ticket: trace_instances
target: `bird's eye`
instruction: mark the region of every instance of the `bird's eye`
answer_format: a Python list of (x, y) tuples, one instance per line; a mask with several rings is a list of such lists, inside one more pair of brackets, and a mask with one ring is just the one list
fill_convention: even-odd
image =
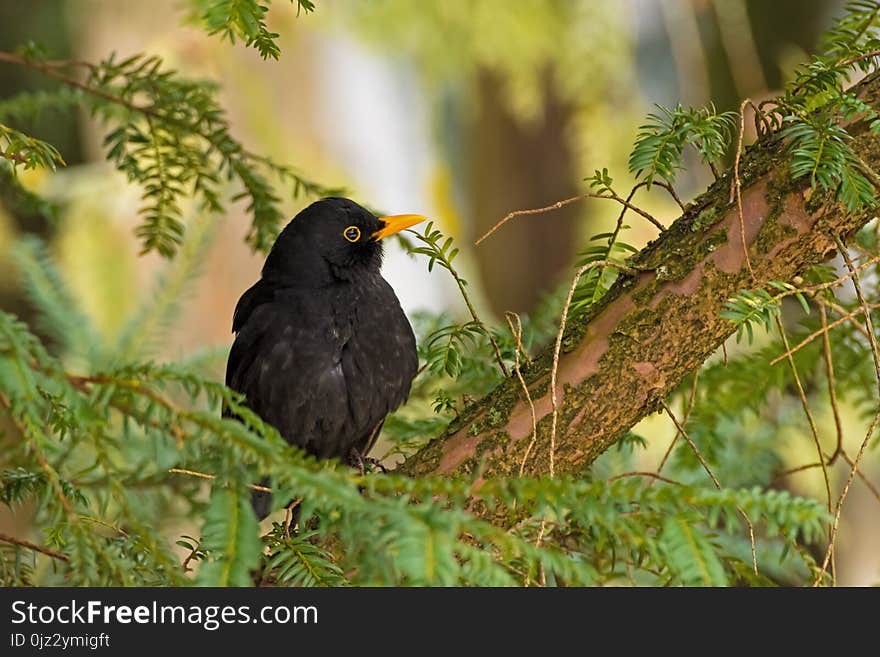
[(343, 235), (348, 241), (353, 243), (358, 241), (361, 234), (359, 228), (355, 226), (349, 226), (344, 230)]

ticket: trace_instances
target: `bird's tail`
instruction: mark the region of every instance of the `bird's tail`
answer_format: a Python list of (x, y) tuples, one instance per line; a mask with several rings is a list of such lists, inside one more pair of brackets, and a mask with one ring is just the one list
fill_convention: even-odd
[[(262, 520), (269, 515), (272, 510), (272, 493), (266, 491), (253, 489), (251, 503), (258, 520)], [(265, 478), (259, 483), (262, 488), (268, 488), (270, 484), (269, 478)]]
[[(272, 493), (261, 490), (253, 490), (251, 502), (253, 510), (260, 521), (266, 518), (273, 510), (273, 500)], [(290, 507), (289, 526), (291, 530), (297, 526), (300, 512), (301, 501), (296, 499), (287, 504)], [(265, 478), (260, 482), (260, 486), (266, 488), (270, 487), (270, 480)]]

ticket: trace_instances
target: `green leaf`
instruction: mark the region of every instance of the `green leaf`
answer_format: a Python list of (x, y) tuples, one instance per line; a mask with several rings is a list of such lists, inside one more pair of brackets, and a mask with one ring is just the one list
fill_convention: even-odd
[(36, 308), (38, 315), (38, 324), (42, 331), (53, 338), (58, 346), (76, 356), (83, 357), (100, 346), (101, 340), (98, 332), (69, 287), (66, 279), (51, 256), (46, 244), (36, 236), (26, 236), (17, 242), (12, 253), (29, 300)]
[(689, 586), (727, 586), (727, 578), (722, 564), (714, 548), (707, 538), (687, 518), (676, 517), (667, 519), (663, 526), (660, 544), (668, 560), (669, 569), (682, 584)]
[(284, 527), (276, 523), (269, 538), (269, 553), (266, 567), (273, 572), (274, 582), (279, 585), (292, 586), (343, 586), (348, 583), (342, 571), (333, 561), (330, 553), (313, 542), (319, 534), (315, 531), (303, 532), (290, 536), (284, 536)]
[[(673, 108), (656, 105), (660, 112), (648, 114), (647, 122), (639, 127), (639, 132), (629, 159), (629, 170), (647, 183), (648, 189), (657, 176), (670, 184), (674, 183), (677, 172), (681, 167), (682, 150), (689, 145), (696, 149), (705, 163), (713, 164), (723, 156), (730, 143), (737, 114), (733, 112), (717, 113), (714, 106), (699, 108), (685, 108), (679, 105)], [(593, 179), (601, 180), (601, 174), (597, 171)]]
[[(269, 10), (268, 6), (261, 4), (255, 0), (196, 0), (200, 11), (199, 18), (210, 35), (218, 34), (233, 43), (240, 37), (248, 47), (256, 47), (263, 59), (278, 59), (281, 51), (277, 41), (279, 34), (269, 31), (265, 18)], [(297, 5), (297, 16), (302, 10), (306, 13), (314, 11), (315, 5), (311, 0), (290, 0)]]
[(407, 523), (407, 530), (393, 545), (395, 563), (405, 575), (409, 584), (419, 586), (447, 586), (455, 584), (458, 568), (454, 552), (455, 544), (447, 528), (434, 526), (431, 521), (434, 514), (429, 512), (423, 514), (425, 522)]
[(47, 142), (34, 138), (0, 123), (0, 158), (12, 163), (13, 169), (21, 164), (25, 170), (43, 168), (55, 171), (57, 166), (67, 166), (57, 148)]
[(256, 569), (262, 552), (262, 545), (259, 539), (259, 525), (250, 504), (250, 496), (240, 489), (215, 486), (204, 517), (201, 548), (211, 556), (211, 560), (201, 565), (196, 582), (199, 586), (253, 586), (251, 571)]

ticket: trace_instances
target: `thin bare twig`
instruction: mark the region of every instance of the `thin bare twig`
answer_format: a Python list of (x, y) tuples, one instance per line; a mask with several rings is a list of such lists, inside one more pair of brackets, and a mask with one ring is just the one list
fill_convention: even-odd
[(294, 510), (301, 505), (303, 498), (299, 497), (287, 505), (285, 509), (284, 534), (285, 538), (290, 539), (290, 531), (294, 518)]
[[(828, 512), (831, 512), (832, 508), (830, 480), (825, 462), (816, 424), (813, 417), (796, 365), (790, 352), (787, 357), (789, 364), (804, 412), (807, 418), (817, 452), (818, 460), (821, 464), (826, 491)], [(791, 352), (788, 339), (780, 318), (776, 315), (775, 320), (786, 351)]]
[(0, 533), (0, 541), (10, 544), (17, 545), (44, 554), (53, 558), (67, 562), (71, 559), (66, 555), (56, 551), (30, 542), (22, 539), (18, 539), (3, 533)]
[(828, 383), (829, 401), (832, 409), (836, 432), (836, 446), (834, 451), (829, 459), (829, 463), (833, 463), (841, 452), (843, 447), (843, 428), (837, 400), (833, 360), (829, 336), (828, 333), (827, 313), (825, 307), (820, 305), (819, 307), (821, 324), (823, 329), (822, 335), (823, 341), (823, 353), (827, 379)]
[[(672, 185), (664, 181), (653, 180), (651, 184), (665, 189), (672, 197), (683, 212), (686, 210), (686, 206), (677, 193)], [(633, 188), (636, 189), (640, 187), (647, 184), (644, 180), (643, 182), (638, 184)]]
[(558, 417), (557, 386), (557, 376), (559, 359), (564, 331), (566, 326), (567, 318), (574, 292), (581, 277), (588, 269), (598, 266), (597, 261), (580, 267), (577, 271), (568, 292), (560, 320), (560, 326), (554, 348), (551, 375), (551, 395), (552, 413), (550, 443), (550, 478), (555, 477), (555, 445)]
[(866, 433), (866, 436), (861, 445), (854, 460), (847, 459), (851, 465), (851, 469), (846, 482), (843, 488), (837, 503), (834, 515), (829, 543), (820, 571), (812, 585), (817, 587), (827, 570), (834, 553), (834, 543), (836, 539), (840, 521), (843, 506), (853, 481), (858, 470), (858, 465), (870, 440), (880, 421), (880, 409), (878, 409)]
[(666, 228), (650, 214), (627, 201), (609, 189), (610, 194), (594, 193), (588, 193), (558, 201), (548, 206), (540, 208), (520, 210), (510, 212), (479, 238), (475, 242), (476, 247), (510, 220), (518, 216), (540, 214), (559, 209), (573, 203), (592, 198), (613, 200), (621, 204), (645, 218), (662, 232)]
[(840, 61), (838, 65), (845, 66), (850, 66), (855, 63), (868, 59), (880, 57), (880, 50), (875, 50), (848, 58)]
[(12, 63), (41, 72), (43, 74), (64, 84), (131, 110), (149, 116), (159, 116), (154, 107), (137, 105), (121, 97), (109, 93), (103, 90), (89, 85), (60, 72), (59, 69), (76, 66), (84, 67), (94, 71), (94, 66), (85, 62), (65, 61), (46, 61), (30, 60), (16, 54), (5, 52), (0, 52), (0, 62)]
[[(546, 521), (542, 519), (535, 545), (536, 548), (540, 548), (546, 529)], [(539, 578), (538, 582), (542, 587), (546, 587), (546, 574), (543, 566), (543, 562), (539, 562), (538, 567), (539, 571), (538, 574)], [(524, 584), (528, 587), (529, 581), (528, 576)]]
[(661, 400), (661, 406), (672, 421), (678, 432), (688, 443), (702, 466), (709, 476), (716, 488), (720, 490), (722, 487), (718, 480), (714, 474), (697, 446), (685, 431), (683, 427), (665, 401)]
[(856, 473), (875, 498), (880, 502), (880, 489), (871, 482), (856, 466), (855, 462), (849, 456), (846, 451), (842, 449), (840, 453), (849, 465), (856, 470)]
[(737, 207), (741, 236), (741, 243), (745, 261), (751, 277), (754, 281), (755, 276), (748, 251), (745, 234), (745, 225), (743, 213), (741, 187), (741, 182), (739, 174), (739, 169), (743, 146), (743, 137), (745, 121), (745, 110), (746, 104), (752, 102), (748, 99), (740, 105), (740, 122), (737, 146), (735, 157), (734, 170), (733, 169), (736, 195)]
[[(606, 253), (609, 258), (614, 245), (623, 227), (623, 223), (630, 203), (639, 189), (649, 185), (649, 181), (643, 181), (634, 185), (627, 196), (616, 221), (615, 227), (610, 236), (607, 242), (608, 248)], [(683, 212), (687, 209), (678, 195), (672, 185), (663, 181), (656, 181), (655, 179), (654, 184), (666, 190), (673, 198)]]
[[(682, 426), (686, 426), (695, 405), (695, 400), (700, 370), (696, 369), (694, 372), (694, 378), (692, 382), (688, 404), (685, 410), (685, 414), (682, 420)], [(665, 453), (656, 471), (658, 475), (662, 470), (667, 462), (676, 443), (682, 432), (677, 430)]]
[(112, 530), (121, 536), (125, 537), (129, 537), (129, 535), (126, 531), (115, 525), (109, 522), (100, 519), (95, 517), (84, 515), (80, 515), (80, 520), (91, 522), (105, 527)]
[[(607, 241), (606, 257), (610, 257), (617, 239), (624, 226), (624, 221), (628, 208), (625, 204), (621, 209), (616, 222), (615, 227)], [(626, 198), (627, 204), (631, 201), (640, 187), (648, 185), (646, 180), (633, 186)], [(674, 197), (678, 198), (671, 186), (669, 188)]]
[[(823, 306), (841, 316), (850, 314), (848, 310), (841, 305), (827, 298), (823, 295), (814, 295), (810, 299), (819, 305)], [(853, 328), (859, 331), (866, 339), (868, 338), (867, 333), (862, 325), (857, 322), (852, 322)]]
[(609, 478), (608, 481), (611, 482), (623, 478), (640, 476), (638, 477), (647, 477), (653, 480), (661, 481), (667, 483), (681, 486), (683, 482), (681, 482), (667, 478), (655, 472), (643, 471), (632, 471), (619, 474)]
[(878, 390), (878, 411), (875, 415), (870, 425), (855, 457), (852, 461), (850, 472), (837, 503), (830, 535), (829, 542), (822, 565), (813, 585), (817, 586), (822, 580), (832, 557), (843, 506), (858, 469), (858, 465), (880, 420), (880, 350), (877, 343), (871, 314), (863, 293), (857, 269), (854, 265), (846, 247), (838, 236), (834, 237), (838, 249), (846, 264), (847, 268), (851, 275), (857, 298), (865, 319), (865, 327), (868, 333)]
[(638, 273), (634, 269), (618, 263), (603, 260), (592, 262), (582, 266), (577, 270), (569, 290), (562, 312), (558, 334), (554, 349), (551, 373), (551, 395), (552, 413), (550, 443), (550, 477), (554, 478), (555, 468), (555, 445), (558, 417), (557, 384), (557, 374), (562, 341), (566, 325), (569, 310), (576, 287), (581, 277), (586, 271), (598, 267), (614, 267), (630, 275)]
[[(821, 467), (822, 464), (818, 462), (813, 462), (786, 470), (775, 475), (771, 482), (771, 486), (783, 478), (807, 470)], [(880, 489), (871, 482), (860, 469), (855, 473), (865, 485), (874, 497), (880, 502)], [(839, 453), (847, 463), (852, 467), (854, 462), (850, 456), (842, 449)], [(830, 463), (830, 459), (826, 462)]]
[[(689, 436), (682, 425), (664, 400), (659, 401), (663, 408), (678, 430), (688, 443), (702, 466), (709, 476), (718, 491), (723, 488), (709, 466), (698, 447)], [(750, 538), (751, 552), (754, 573), (758, 575), (758, 568), (756, 550), (756, 541), (754, 527), (748, 515), (742, 507), (737, 505), (737, 510), (747, 524)]]
[[(468, 293), (466, 289), (466, 281), (464, 281), (450, 261), (444, 257), (444, 268), (449, 272), (456, 284), (463, 300), (473, 321), (488, 339), (492, 347), (498, 366), (505, 378), (510, 375), (505, 364), (496, 340), (491, 331), (487, 326), (479, 317)], [(437, 249), (436, 244), (425, 235), (413, 232), (422, 242), (430, 245)]]
[[(211, 480), (215, 479), (216, 475), (185, 469), (177, 468), (169, 468), (167, 472), (181, 474)], [(254, 490), (269, 493), (273, 492), (271, 488), (255, 484), (248, 484), (248, 487)]]
[(855, 267), (846, 247), (840, 238), (835, 235), (835, 240), (837, 247), (845, 261), (848, 270), (851, 276), (857, 299), (865, 320), (865, 327), (869, 340), (875, 371), (878, 389), (878, 403), (880, 403), (880, 350), (878, 346), (870, 310), (872, 306), (866, 302), (862, 289), (860, 280), (859, 271), (860, 267)]
[(834, 280), (804, 287), (794, 287), (778, 293), (771, 298), (774, 302), (796, 294), (806, 294), (811, 295), (817, 292), (841, 285), (851, 278), (857, 273), (872, 265), (877, 264), (880, 260), (880, 255), (871, 258), (856, 266), (853, 271), (847, 273)]
[(772, 128), (764, 113), (754, 102), (747, 98), (744, 103), (752, 108), (755, 114), (755, 125), (756, 133), (760, 136), (768, 134), (772, 132)]
[[(846, 314), (829, 324), (823, 318), (823, 327), (815, 331), (805, 338), (799, 343), (782, 354), (770, 361), (770, 366), (774, 365), (780, 361), (789, 357), (820, 336), (823, 336), (823, 343), (827, 338), (829, 330), (853, 319), (856, 315), (862, 313), (861, 309), (857, 309)], [(820, 311), (825, 318), (825, 306), (820, 304)], [(869, 304), (870, 309), (880, 308), (880, 304)]]
[[(525, 465), (531, 452), (537, 440), (537, 421), (535, 407), (528, 386), (525, 381), (520, 368), (520, 353), (522, 349), (522, 323), (518, 313), (506, 312), (505, 316), (513, 337), (516, 342), (514, 371), (521, 385), (530, 409), (532, 424), (532, 431), (531, 440), (524, 454), (519, 470), (519, 476), (523, 477)], [(511, 318), (515, 318), (516, 322), (516, 328)]]
[(788, 476), (811, 469), (822, 467), (823, 462), (814, 462), (803, 465), (794, 467), (783, 471), (775, 475), (770, 484), (771, 486), (780, 480)]

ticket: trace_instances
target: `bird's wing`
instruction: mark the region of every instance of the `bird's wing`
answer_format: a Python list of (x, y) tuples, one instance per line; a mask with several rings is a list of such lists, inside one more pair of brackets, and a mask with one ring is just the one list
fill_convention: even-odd
[(227, 366), (226, 385), (246, 395), (247, 405), (265, 421), (274, 426), (289, 443), (298, 445), (320, 458), (337, 457), (337, 437), (347, 434), (349, 420), (346, 384), (340, 360), (341, 343), (334, 333), (328, 314), (319, 309), (272, 301), (254, 307), (241, 325), (230, 353)]
[(274, 300), (275, 290), (262, 277), (241, 296), (236, 305), (233, 315), (232, 332), (237, 334), (247, 321), (251, 314), (260, 306)]
[(348, 385), (350, 412), (359, 427), (365, 427), (354, 443), (364, 456), (375, 442), (385, 416), (406, 400), (418, 367), (415, 337), (411, 327), (391, 287), (380, 278), (370, 292), (369, 302), (358, 305), (354, 334), (342, 354), (342, 364)]

